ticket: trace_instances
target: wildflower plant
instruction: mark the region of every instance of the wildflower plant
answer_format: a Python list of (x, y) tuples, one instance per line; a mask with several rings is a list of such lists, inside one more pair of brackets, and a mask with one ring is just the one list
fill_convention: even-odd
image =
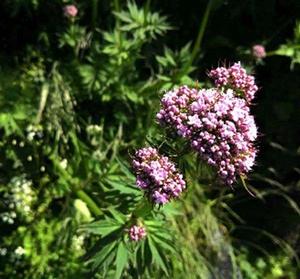
[[(37, 9), (44, 7), (54, 9), (59, 20), (54, 32), (42, 32), (38, 39), (41, 48), (31, 46), (16, 61), (21, 64), (20, 72), (5, 74), (0, 67), (0, 146), (0, 219), (1, 230), (5, 236), (0, 246), (0, 278), (9, 274), (15, 278), (87, 278), (184, 278), (196, 274), (197, 278), (212, 278), (225, 269), (234, 279), (236, 246), (229, 235), (234, 227), (233, 219), (241, 220), (226, 202), (235, 198), (231, 188), (220, 186), (220, 182), (232, 187), (238, 184), (238, 177), (247, 177), (255, 164), (257, 128), (250, 110), (258, 88), (253, 75), (247, 73), (240, 63), (213, 69), (208, 73), (214, 84), (208, 89), (203, 82), (196, 82), (191, 75), (196, 68), (194, 63), (198, 56), (209, 12), (218, 6), (209, 1), (195, 44), (189, 43), (180, 48), (163, 46), (165, 33), (172, 29), (168, 19), (160, 13), (151, 11), (149, 1), (142, 7), (129, 0), (126, 6), (119, 1), (77, 1), (78, 7), (67, 1), (44, 4), (39, 0), (29, 0)], [(107, 8), (112, 6), (114, 11), (109, 15)], [(159, 101), (159, 92), (163, 95)]]

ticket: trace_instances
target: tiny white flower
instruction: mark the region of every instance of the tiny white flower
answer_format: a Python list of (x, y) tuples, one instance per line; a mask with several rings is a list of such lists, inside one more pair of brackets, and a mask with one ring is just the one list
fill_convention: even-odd
[(27, 135), (27, 139), (30, 141), (32, 141), (33, 140), (36, 133), (35, 132), (31, 132)]
[(40, 170), (41, 172), (45, 172), (45, 166), (41, 166)]
[(27, 158), (27, 161), (32, 161), (32, 156), (29, 155)]
[(15, 254), (20, 255), (18, 256), (23, 256), (21, 255), (25, 254), (25, 249), (22, 247), (20, 246), (15, 249)]
[(13, 146), (14, 145), (18, 144), (17, 143), (17, 142), (14, 138), (12, 141)]
[(23, 142), (20, 142), (19, 146), (22, 147), (26, 146), (24, 145), (26, 144), (22, 141)]
[(35, 129), (34, 128), (32, 125), (28, 125), (26, 129), (27, 132), (29, 132)]
[(63, 159), (60, 163), (60, 166), (64, 169), (66, 169), (68, 164), (68, 163), (67, 159)]
[(26, 213), (30, 213), (31, 209), (30, 210), (30, 206), (26, 205), (23, 207), (24, 212)]
[(1, 256), (5, 256), (7, 253), (7, 248), (0, 248), (0, 254)]

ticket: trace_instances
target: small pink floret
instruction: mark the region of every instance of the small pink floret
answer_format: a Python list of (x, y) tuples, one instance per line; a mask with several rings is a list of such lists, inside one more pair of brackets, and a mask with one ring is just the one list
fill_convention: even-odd
[(254, 45), (252, 48), (252, 54), (254, 58), (258, 59), (262, 59), (266, 57), (266, 53), (265, 48), (263, 45)]
[(65, 16), (71, 18), (76, 17), (76, 16), (78, 12), (78, 10), (76, 6), (74, 5), (67, 5), (63, 8), (64, 14)]
[(139, 241), (145, 237), (146, 237), (146, 232), (145, 228), (141, 226), (133, 225), (129, 230), (128, 235), (129, 233), (129, 238), (133, 241)]

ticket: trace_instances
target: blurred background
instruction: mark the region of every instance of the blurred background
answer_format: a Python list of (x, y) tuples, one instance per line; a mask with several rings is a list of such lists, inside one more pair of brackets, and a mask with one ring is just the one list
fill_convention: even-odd
[[(90, 266), (90, 251), (98, 247), (99, 236), (81, 226), (95, 220), (109, 218), (114, 219), (116, 212), (126, 215), (141, 195), (133, 189), (134, 179), (130, 172), (130, 154), (147, 142), (159, 142), (159, 128), (154, 119), (158, 110), (161, 93), (177, 85), (211, 86), (207, 73), (213, 67), (238, 61), (255, 76), (259, 89), (252, 109), (260, 134), (257, 144), (259, 151), (256, 165), (249, 178), (249, 188), (257, 197), (251, 197), (240, 184), (229, 190), (212, 184), (204, 174), (200, 174), (189, 158), (183, 163), (190, 168), (185, 175), (194, 179), (184, 199), (162, 211), (157, 221), (169, 222), (171, 230), (165, 235), (175, 235), (174, 239), (169, 240), (176, 249), (171, 253), (164, 250), (166, 245), (157, 244), (157, 252), (161, 256), (142, 254), (143, 268), (137, 272), (132, 251), (123, 267), (122, 278), (275, 278), (299, 278), (300, 232), (300, 77), (300, 0), (195, 1), (187, 0), (140, 1), (100, 0), (80, 1), (2, 0), (0, 4), (0, 233), (0, 278), (113, 278), (119, 265), (113, 253), (110, 260), (99, 260), (98, 266)], [(260, 55), (255, 52), (255, 46), (261, 47)]]

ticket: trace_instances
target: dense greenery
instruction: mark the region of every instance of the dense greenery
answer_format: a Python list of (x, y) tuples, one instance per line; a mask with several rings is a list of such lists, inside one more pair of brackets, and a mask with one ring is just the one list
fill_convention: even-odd
[[(300, 180), (299, 152), (300, 116), (299, 80), (300, 46), (300, 6), (298, 1), (223, 1), (219, 0), (191, 1), (79, 1), (3, 0), (0, 4), (0, 29), (1, 35), (0, 58), (0, 174), (0, 278), (271, 278), (299, 278), (300, 216), (299, 200)], [(155, 119), (162, 93), (178, 85), (187, 85), (198, 88), (212, 86), (205, 72), (220, 64), (230, 64), (239, 60), (247, 70), (254, 73), (260, 88), (252, 110), (260, 130), (257, 164), (246, 183), (237, 182), (232, 189), (216, 182), (215, 173), (192, 152), (188, 152), (181, 140), (173, 141), (157, 123)], [(131, 159), (136, 149), (150, 145), (158, 147), (174, 161), (184, 174), (188, 187), (180, 199), (160, 207), (149, 204), (135, 185), (135, 177), (131, 168)], [(147, 237), (139, 242), (130, 241), (127, 231), (130, 226), (137, 223), (146, 227)], [(266, 46), (267, 56), (263, 59), (256, 59), (250, 49), (256, 43)], [(75, 4), (79, 12), (74, 16), (66, 15), (63, 10), (66, 4)], [(244, 187), (256, 195), (251, 196)]]

